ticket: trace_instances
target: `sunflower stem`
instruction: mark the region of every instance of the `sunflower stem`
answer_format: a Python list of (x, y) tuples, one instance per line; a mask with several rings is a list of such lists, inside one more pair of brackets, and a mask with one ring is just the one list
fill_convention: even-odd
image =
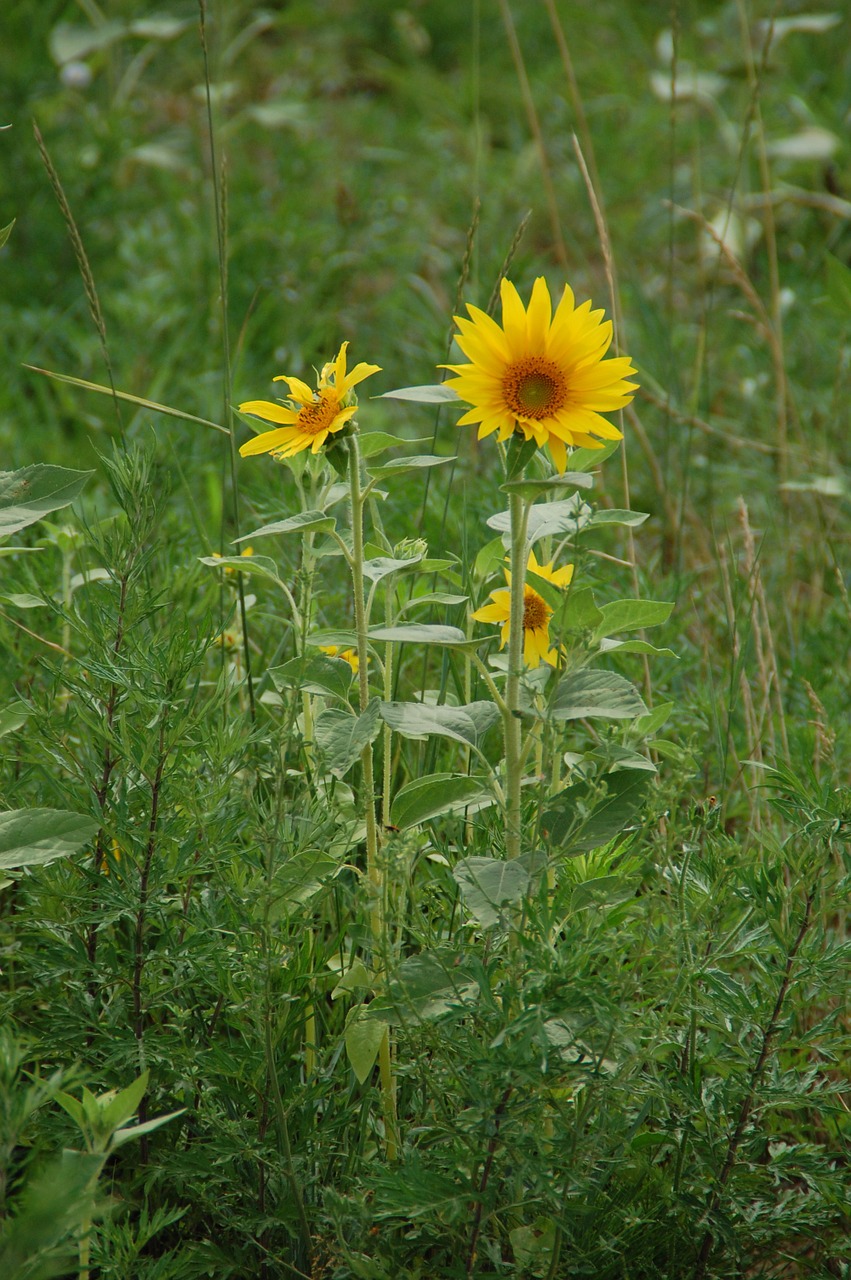
[(510, 497), (511, 576), (508, 651), (508, 669), (505, 690), (505, 709), (503, 713), (506, 781), (506, 806), (505, 817), (506, 857), (512, 860), (521, 854), (521, 823), (522, 733), (519, 698), (524, 656), (524, 600), (527, 533), (529, 506), (518, 494), (512, 493)]
[[(357, 438), (354, 434), (348, 438), (352, 541), (351, 565), (358, 658), (359, 707), (362, 714), (369, 705), (367, 628), (368, 615), (364, 589), (364, 549), (363, 512), (368, 492), (361, 489), (361, 461)], [(368, 743), (361, 754), (367, 853), (367, 877), (370, 899), (370, 926), (375, 950), (381, 957), (380, 963), (386, 965), (385, 913), (384, 909), (385, 887), (383, 873), (379, 861), (372, 743)], [(392, 1063), (392, 1047), (388, 1030), (382, 1040), (379, 1052), (381, 1090), (385, 1122), (386, 1156), (391, 1163), (398, 1158), (398, 1131), (395, 1081)]]

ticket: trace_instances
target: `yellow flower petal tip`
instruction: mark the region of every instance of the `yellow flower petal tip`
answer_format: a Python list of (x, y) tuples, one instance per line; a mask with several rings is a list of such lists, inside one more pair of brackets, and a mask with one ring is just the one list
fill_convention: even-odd
[[(523, 646), (524, 662), (526, 666), (535, 667), (542, 661), (555, 666), (558, 660), (558, 651), (550, 646), (549, 625), (553, 611), (541, 595), (527, 583), (524, 588), (523, 631), (524, 642)], [(501, 649), (507, 644), (510, 627), (510, 590), (501, 588), (489, 593), (492, 603), (484, 605), (471, 615), (475, 620), (487, 623), (501, 623)], [(555, 571), (552, 561), (545, 565), (538, 564), (534, 552), (530, 552), (526, 569), (563, 590), (573, 579), (574, 567), (571, 563)], [(506, 569), (506, 577), (510, 587), (511, 575)]]
[(347, 373), (347, 342), (343, 342), (335, 360), (324, 365), (319, 376), (315, 392), (300, 379), (289, 375), (279, 375), (273, 380), (286, 382), (290, 393), (289, 403), (276, 403), (268, 401), (249, 401), (239, 404), (239, 411), (251, 414), (276, 425), (276, 429), (263, 432), (240, 447), (240, 455), (244, 457), (272, 452), (277, 458), (286, 458), (309, 449), (314, 453), (319, 452), (330, 436), (342, 430), (356, 413), (358, 405), (345, 402), (353, 388), (365, 379), (380, 371), (380, 366), (361, 363)]
[(501, 281), (502, 326), (468, 303), (469, 319), (456, 316), (458, 345), (470, 363), (443, 366), (456, 375), (445, 383), (472, 407), (458, 424), (477, 423), (480, 438), (497, 430), (502, 441), (516, 431), (539, 446), (546, 445), (560, 474), (565, 471), (568, 449), (579, 447), (603, 448), (601, 441), (621, 439), (621, 432), (601, 415), (619, 410), (632, 401), (637, 384), (628, 380), (636, 371), (627, 357), (604, 359), (612, 340), (612, 326), (586, 302), (577, 308), (572, 290), (566, 285), (555, 312), (546, 282), (541, 276), (535, 282), (527, 309), (511, 281)]

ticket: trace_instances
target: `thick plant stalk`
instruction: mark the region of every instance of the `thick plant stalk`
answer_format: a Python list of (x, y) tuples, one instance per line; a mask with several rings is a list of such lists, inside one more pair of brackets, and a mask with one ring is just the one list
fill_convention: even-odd
[(520, 679), (523, 667), (524, 635), (524, 597), (526, 562), (526, 536), (529, 506), (518, 494), (512, 494), (510, 498), (511, 543), (510, 562), (511, 573), (508, 654), (508, 668), (503, 716), (506, 781), (506, 803), (505, 818), (506, 856), (511, 860), (521, 854), (521, 783), (522, 779), (521, 724), (519, 710)]
[[(357, 439), (354, 435), (349, 439), (349, 468), (352, 538), (351, 570), (352, 574), (358, 660), (359, 708), (361, 714), (367, 709), (369, 701), (367, 627), (363, 573), (364, 551), (363, 520), (364, 495), (361, 488), (360, 457)], [(371, 899), (370, 910), (370, 926), (376, 949), (384, 955), (384, 880), (378, 857), (378, 838), (375, 808), (373, 755), (372, 744), (368, 742), (361, 755), (367, 852), (367, 877)], [(392, 1055), (388, 1028), (385, 1032), (379, 1050), (379, 1066), (386, 1133), (386, 1152), (388, 1160), (394, 1161), (398, 1155), (395, 1085), (392, 1068)]]

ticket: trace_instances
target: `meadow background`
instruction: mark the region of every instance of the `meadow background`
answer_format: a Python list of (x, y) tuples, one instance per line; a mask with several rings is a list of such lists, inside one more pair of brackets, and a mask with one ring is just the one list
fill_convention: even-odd
[[(7, 1276), (87, 1275), (151, 1280), (266, 1276), (848, 1277), (847, 837), (851, 820), (848, 547), (851, 350), (851, 43), (847, 13), (759, 2), (523, 1), (209, 4), (205, 18), (206, 68), (196, 5), (6, 0), (0, 29), (0, 227), (16, 220), (0, 257), (0, 439), (7, 471), (43, 463), (94, 472), (80, 498), (12, 539), (27, 550), (0, 558), (0, 796), (4, 810), (43, 806), (86, 814), (98, 827), (94, 846), (26, 872), (0, 892), (0, 1256)], [(383, 367), (362, 394), (361, 424), (458, 462), (395, 480), (381, 513), (388, 545), (419, 536), (451, 563), (439, 588), (483, 603), (492, 584), (477, 559), (503, 501), (497, 452), (455, 425), (455, 409), (369, 399), (388, 389), (436, 382), (462, 299), (486, 308), (503, 271), (526, 297), (537, 275), (615, 311), (642, 389), (623, 417), (624, 445), (595, 482), (596, 504), (648, 513), (641, 526), (606, 528), (581, 564), (600, 602), (636, 596), (677, 604), (652, 641), (677, 655), (611, 657), (657, 711), (639, 734), (589, 727), (583, 751), (642, 750), (657, 771), (626, 844), (605, 826), (565, 853), (555, 896), (531, 902), (519, 945), (505, 919), (460, 896), (451, 868), (471, 845), (461, 815), (406, 828), (387, 847), (398, 929), (388, 956), (401, 1146), (389, 1160), (376, 1074), (353, 1069), (345, 1020), (373, 998), (368, 973), (351, 970), (369, 943), (351, 796), (311, 761), (297, 701), (265, 674), (294, 654), (288, 606), (274, 580), (245, 576), (253, 685), (248, 694), (234, 578), (199, 562), (304, 501), (289, 471), (266, 458), (231, 463), (229, 440), (215, 430), (34, 373), (29, 366), (116, 388), (249, 436), (227, 406), (271, 394), (274, 374), (312, 375), (348, 339), (351, 358)], [(464, 692), (454, 660), (406, 652), (399, 678), (445, 702)], [(399, 780), (458, 766), (451, 744), (406, 742), (394, 764)], [(350, 626), (346, 576), (326, 559), (316, 605), (318, 626)], [(125, 1088), (144, 1084), (97, 1125), (57, 1100)], [(305, 584), (295, 540), (264, 541), (284, 583)], [(394, 965), (436, 956), (434, 971), (391, 989)], [(109, 1146), (122, 1124), (180, 1111), (170, 1122)], [(468, 605), (436, 602), (434, 620), (464, 626)], [(499, 847), (485, 815), (471, 837), (479, 853)], [(60, 1173), (62, 1148), (84, 1149), (93, 1163)], [(52, 182), (31, 130), (35, 119), (51, 162)]]

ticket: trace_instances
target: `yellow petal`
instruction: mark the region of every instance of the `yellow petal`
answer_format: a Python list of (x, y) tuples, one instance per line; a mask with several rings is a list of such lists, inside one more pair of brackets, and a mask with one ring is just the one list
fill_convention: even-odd
[(253, 456), (279, 449), (288, 442), (292, 435), (293, 427), (282, 427), (275, 430), (264, 432), (242, 445), (239, 452), (242, 457)]
[(304, 382), (298, 378), (285, 375), (279, 375), (272, 380), (277, 381), (283, 381), (287, 383), (292, 398), (301, 403), (311, 403), (315, 398), (313, 390)]
[(238, 408), (240, 412), (251, 414), (279, 424), (290, 424), (295, 422), (298, 414), (292, 409), (282, 405), (266, 401), (259, 400), (240, 403)]
[(512, 355), (525, 354), (527, 346), (527, 332), (526, 313), (516, 288), (511, 282), (504, 278), (501, 283), (502, 317), (503, 327), (510, 351)]
[(549, 332), (552, 312), (551, 300), (545, 278), (541, 276), (535, 280), (527, 313), (527, 337), (529, 350), (545, 351)]

